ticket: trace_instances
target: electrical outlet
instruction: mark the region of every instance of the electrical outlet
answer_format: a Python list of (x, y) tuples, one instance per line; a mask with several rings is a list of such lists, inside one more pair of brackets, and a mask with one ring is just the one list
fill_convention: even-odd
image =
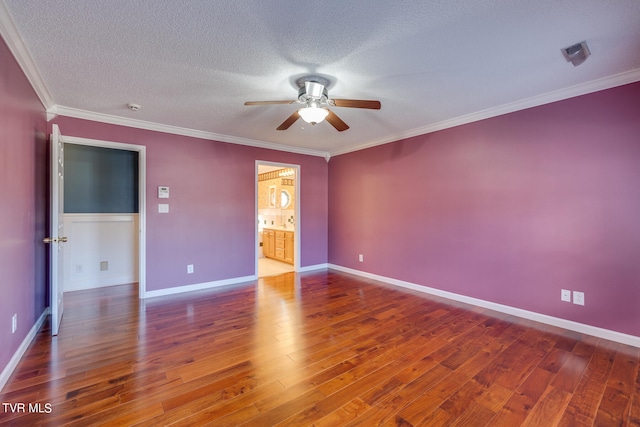
[(363, 254), (359, 254), (358, 258), (359, 260), (359, 262), (363, 262)]
[(76, 264), (76, 273), (82, 273), (83, 271), (83, 265), (79, 264)]
[(571, 302), (571, 291), (569, 290), (562, 289), (561, 292), (561, 301), (570, 302)]
[(190, 274), (194, 273), (194, 266), (193, 264), (189, 264), (188, 266), (187, 264), (187, 273)]
[(17, 313), (12, 316), (12, 334), (16, 332), (17, 328)]
[(107, 271), (109, 267), (108, 266), (108, 261), (101, 261), (100, 264), (100, 271)]
[(573, 291), (573, 303), (577, 305), (580, 305), (584, 306), (585, 304), (584, 296), (584, 292)]

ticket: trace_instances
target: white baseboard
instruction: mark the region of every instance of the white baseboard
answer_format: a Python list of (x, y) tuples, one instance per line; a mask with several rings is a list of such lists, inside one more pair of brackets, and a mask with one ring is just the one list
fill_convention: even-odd
[(176, 294), (220, 287), (257, 280), (257, 276), (253, 275), (251, 276), (247, 276), (202, 283), (168, 288), (157, 290), (147, 291), (139, 297), (143, 299)]
[(9, 362), (0, 375), (0, 390), (2, 390), (6, 384), (29, 346), (39, 331), (50, 312), (50, 308), (47, 307), (33, 326)]
[[(214, 288), (236, 284), (240, 283), (253, 281), (259, 278), (255, 275), (247, 276), (216, 281), (202, 283), (150, 291), (146, 291), (140, 298), (144, 299), (195, 291)], [(301, 267), (298, 272), (304, 272), (323, 269), (327, 269), (329, 265), (325, 263), (309, 266)]]
[(91, 278), (65, 281), (65, 292), (93, 289), (104, 287), (138, 282), (138, 279), (135, 275), (127, 274), (123, 275), (99, 278)]
[(325, 269), (329, 268), (329, 264), (325, 263), (321, 264), (319, 264), (301, 267), (298, 271), (299, 272), (305, 272), (317, 270)]
[(462, 295), (449, 292), (400, 280), (382, 276), (345, 267), (333, 264), (328, 264), (328, 268), (387, 283), (393, 285), (457, 301), (534, 321), (597, 337), (624, 344), (640, 348), (640, 337), (609, 330), (564, 319), (529, 311)]

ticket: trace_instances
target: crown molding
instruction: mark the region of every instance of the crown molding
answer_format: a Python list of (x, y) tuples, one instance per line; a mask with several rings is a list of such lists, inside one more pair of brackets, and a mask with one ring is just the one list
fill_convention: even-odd
[(54, 119), (58, 115), (57, 111), (57, 107), (58, 106), (54, 105), (53, 106), (47, 109), (46, 112), (47, 122), (48, 122)]
[(18, 63), (44, 107), (49, 121), (60, 115), (143, 129), (261, 148), (322, 157), (329, 161), (331, 157), (381, 145), (462, 125), (570, 98), (640, 81), (640, 69), (636, 69), (518, 101), (487, 109), (395, 134), (329, 152), (279, 144), (167, 125), (82, 110), (56, 105), (32, 57), (19, 32), (4, 1), (0, 0), (0, 34)]
[(551, 92), (454, 118), (360, 144), (328, 152), (261, 141), (167, 125), (76, 109), (62, 106), (54, 105), (47, 110), (48, 121), (59, 115), (125, 126), (236, 144), (322, 157), (328, 162), (331, 157), (361, 150), (397, 141), (495, 117), (518, 111), (551, 103), (640, 81), (640, 68)]
[(46, 112), (53, 117), (56, 115), (76, 118), (123, 126), (154, 131), (221, 142), (294, 153), (322, 157), (326, 159), (329, 155), (327, 152), (300, 147), (290, 146), (245, 138), (226, 135), (192, 129), (127, 118), (57, 105)]
[(47, 88), (41, 75), (11, 16), (9, 11), (4, 2), (0, 0), (0, 34), (30, 83), (33, 89), (43, 105), (47, 110), (54, 106), (53, 97)]
[(640, 81), (640, 68), (595, 80), (522, 100), (483, 110), (400, 133), (366, 142), (358, 145), (329, 152), (331, 156), (335, 156), (365, 149), (409, 138), (434, 132), (498, 116), (575, 97), (623, 85)]

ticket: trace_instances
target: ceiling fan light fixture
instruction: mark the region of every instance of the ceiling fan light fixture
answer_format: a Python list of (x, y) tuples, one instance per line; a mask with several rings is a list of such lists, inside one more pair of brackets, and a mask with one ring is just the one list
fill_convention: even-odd
[(299, 109), (298, 113), (303, 120), (308, 123), (312, 124), (316, 124), (322, 122), (326, 118), (329, 113), (327, 109), (323, 108), (313, 107), (307, 107)]

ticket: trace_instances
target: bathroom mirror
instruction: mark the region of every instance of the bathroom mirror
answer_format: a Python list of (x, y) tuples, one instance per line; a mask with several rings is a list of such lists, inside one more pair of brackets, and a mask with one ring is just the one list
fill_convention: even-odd
[(276, 206), (276, 187), (271, 185), (268, 189), (268, 207), (273, 208), (277, 207)]
[(289, 192), (288, 191), (283, 189), (282, 191), (281, 189), (281, 208), (286, 208), (290, 205), (291, 201), (291, 197)]

